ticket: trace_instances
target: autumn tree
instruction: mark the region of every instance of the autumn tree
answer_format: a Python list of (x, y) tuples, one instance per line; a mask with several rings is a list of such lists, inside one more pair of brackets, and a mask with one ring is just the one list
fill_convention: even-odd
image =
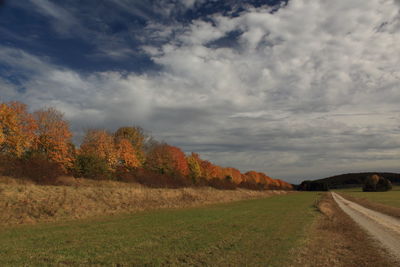
[(248, 171), (250, 172), (246, 172), (245, 174), (247, 177), (248, 181), (254, 182), (255, 183), (259, 183), (261, 181), (260, 176), (261, 175), (257, 172), (253, 171)]
[(214, 169), (215, 166), (209, 161), (205, 160), (203, 160), (200, 162), (200, 166), (202, 170), (202, 174), (204, 178), (206, 178), (208, 180), (212, 179), (215, 172)]
[(123, 138), (119, 138), (116, 142), (116, 150), (118, 159), (118, 163), (123, 166), (129, 168), (136, 168), (141, 166), (141, 162), (139, 161), (137, 157), (137, 153), (132, 144), (128, 139)]
[(292, 190), (293, 188), (294, 187), (290, 184), (284, 181), (278, 179), (276, 180), (279, 184), (279, 188), (282, 190)]
[(32, 115), (27, 110), (27, 106), (19, 102), (11, 102), (7, 103), (0, 103), (0, 130), (2, 142), (0, 142), (0, 152), (3, 153), (19, 157), (25, 152), (31, 148), (34, 142), (35, 138), (35, 132), (37, 125)]
[(147, 136), (142, 128), (135, 126), (131, 127), (122, 127), (117, 130), (114, 134), (115, 142), (118, 143), (120, 139), (124, 139), (130, 142), (134, 151), (136, 158), (140, 163), (141, 164), (143, 164), (145, 159), (144, 154), (144, 147)]
[(162, 174), (173, 175), (187, 176), (189, 173), (189, 168), (184, 154), (179, 148), (165, 144), (160, 144), (153, 147), (151, 151), (148, 154), (146, 160), (146, 167), (151, 170)]
[(35, 141), (34, 150), (47, 156), (49, 160), (60, 164), (65, 170), (71, 168), (73, 164), (73, 155), (71, 139), (72, 138), (72, 134), (69, 128), (69, 123), (64, 118), (63, 113), (53, 108), (49, 108), (45, 109), (41, 109), (33, 113), (37, 123), (36, 135), (37, 137)]
[(117, 149), (115, 148), (113, 135), (104, 130), (96, 130), (92, 129), (87, 131), (85, 135), (82, 143), (80, 147), (80, 154), (87, 155), (93, 155), (105, 160), (110, 168), (114, 168), (117, 164), (118, 160)]
[(5, 137), (3, 133), (3, 131), (0, 127), (0, 148), (5, 140)]
[(224, 168), (224, 175), (227, 176), (231, 177), (232, 181), (238, 184), (241, 182), (242, 182), (242, 176), (240, 171), (234, 168), (230, 167), (226, 168)]
[(200, 159), (198, 154), (194, 153), (191, 154), (191, 155), (187, 157), (187, 161), (189, 170), (189, 175), (195, 183), (199, 180), (200, 177), (202, 177), (202, 172), (200, 164)]

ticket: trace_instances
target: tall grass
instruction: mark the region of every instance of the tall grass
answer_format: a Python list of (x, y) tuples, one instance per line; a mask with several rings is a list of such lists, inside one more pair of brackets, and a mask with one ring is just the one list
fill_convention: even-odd
[(8, 225), (46, 221), (55, 221), (66, 219), (82, 218), (100, 215), (133, 212), (152, 209), (167, 208), (189, 207), (213, 203), (219, 203), (245, 199), (261, 198), (279, 194), (286, 194), (288, 191), (258, 191), (239, 189), (234, 191), (228, 190), (219, 190), (207, 187), (191, 188), (165, 189), (148, 188), (139, 184), (110, 181), (97, 181), (86, 179), (77, 179), (70, 177), (61, 177), (54, 182), (59, 185), (37, 185), (30, 181), (5, 177), (0, 177), (0, 224)]

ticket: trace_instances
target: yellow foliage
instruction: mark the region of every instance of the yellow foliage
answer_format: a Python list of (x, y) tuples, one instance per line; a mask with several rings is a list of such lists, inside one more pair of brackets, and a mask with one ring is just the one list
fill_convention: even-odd
[(17, 156), (21, 156), (24, 152), (31, 148), (35, 138), (34, 132), (37, 127), (36, 123), (31, 114), (27, 112), (27, 109), (26, 105), (19, 102), (11, 102), (7, 103), (0, 103), (0, 127), (3, 141), (0, 148), (0, 152), (8, 154)]
[(109, 166), (113, 168), (117, 165), (118, 159), (117, 155), (117, 151), (114, 145), (114, 140), (113, 136), (108, 133), (107, 131), (103, 130), (88, 130), (85, 136), (82, 144), (79, 151), (83, 154), (88, 154), (95, 155), (106, 160)]
[(126, 139), (121, 139), (117, 141), (116, 147), (118, 155), (118, 159), (120, 163), (126, 167), (133, 168), (140, 167), (141, 163), (138, 159), (135, 152), (136, 152), (132, 145), (130, 141)]
[(194, 153), (186, 158), (188, 164), (189, 170), (189, 174), (194, 181), (195, 181), (198, 179), (202, 176), (201, 168), (199, 163)]
[(46, 154), (50, 160), (59, 163), (65, 168), (71, 167), (73, 163), (73, 157), (70, 144), (72, 135), (70, 131), (68, 122), (63, 119), (63, 114), (52, 107), (47, 109), (43, 109), (35, 112), (34, 115), (37, 121), (38, 126), (37, 131), (37, 138), (35, 144), (35, 149), (38, 151)]

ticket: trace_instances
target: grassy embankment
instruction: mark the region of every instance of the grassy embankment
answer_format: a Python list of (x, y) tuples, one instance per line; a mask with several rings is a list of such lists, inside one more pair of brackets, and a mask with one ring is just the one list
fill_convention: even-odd
[(219, 190), (207, 187), (170, 189), (157, 189), (145, 187), (138, 184), (109, 181), (99, 181), (84, 179), (75, 179), (71, 177), (61, 177), (57, 182), (59, 186), (45, 186), (37, 185), (27, 180), (14, 179), (0, 176), (0, 226), (42, 222), (50, 222), (93, 217), (101, 215), (127, 213), (164, 208), (176, 208), (200, 206), (207, 204), (232, 202), (240, 200), (262, 198), (289, 193), (285, 191), (258, 191), (241, 189), (233, 190)]
[(318, 215), (313, 205), (319, 194), (312, 192), (307, 192), (267, 198), (212, 205), (194, 208), (176, 209), (167, 209), (141, 212), (134, 214), (65, 222), (5, 227), (0, 230), (0, 266), (12, 265), (97, 264), (101, 265), (120, 264), (155, 265), (187, 265), (260, 266), (283, 266), (294, 257), (294, 248), (301, 246), (314, 219)]
[(363, 192), (361, 188), (351, 188), (347, 189), (335, 190), (335, 192), (339, 193), (346, 198), (359, 204), (371, 209), (393, 216), (400, 218), (400, 186), (394, 186), (391, 191), (383, 192)]

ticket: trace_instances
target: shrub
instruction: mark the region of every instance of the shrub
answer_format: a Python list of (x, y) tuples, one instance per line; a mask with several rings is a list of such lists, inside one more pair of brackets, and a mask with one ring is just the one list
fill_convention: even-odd
[(383, 177), (381, 177), (376, 185), (376, 191), (388, 191), (392, 189), (392, 185), (390, 181), (387, 179)]
[(225, 179), (214, 178), (210, 180), (209, 179), (208, 185), (217, 189), (228, 190), (234, 190), (238, 187), (237, 186), (232, 180), (227, 178)]
[(154, 171), (142, 168), (134, 170), (135, 176), (135, 180), (139, 183), (149, 187), (158, 188), (172, 188), (187, 187), (192, 185), (191, 179), (185, 176), (177, 175), (172, 175), (164, 174)]
[(74, 167), (74, 177), (82, 177), (94, 179), (98, 180), (111, 179), (115, 178), (114, 177), (113, 173), (109, 168), (108, 164), (106, 160), (95, 155), (89, 154), (83, 154), (77, 156)]
[(46, 155), (39, 153), (27, 153), (21, 158), (2, 156), (0, 160), (1, 170), (1, 174), (17, 178), (26, 178), (40, 184), (54, 184), (58, 176), (65, 174), (60, 164), (53, 162), (48, 159)]
[(390, 181), (387, 179), (383, 177), (376, 175), (371, 175), (373, 176), (368, 176), (365, 180), (363, 187), (363, 191), (366, 192), (367, 192), (388, 191), (392, 189), (392, 185)]
[(127, 168), (123, 166), (119, 166), (116, 168), (115, 175), (116, 179), (123, 182), (137, 182), (135, 169), (131, 168)]

